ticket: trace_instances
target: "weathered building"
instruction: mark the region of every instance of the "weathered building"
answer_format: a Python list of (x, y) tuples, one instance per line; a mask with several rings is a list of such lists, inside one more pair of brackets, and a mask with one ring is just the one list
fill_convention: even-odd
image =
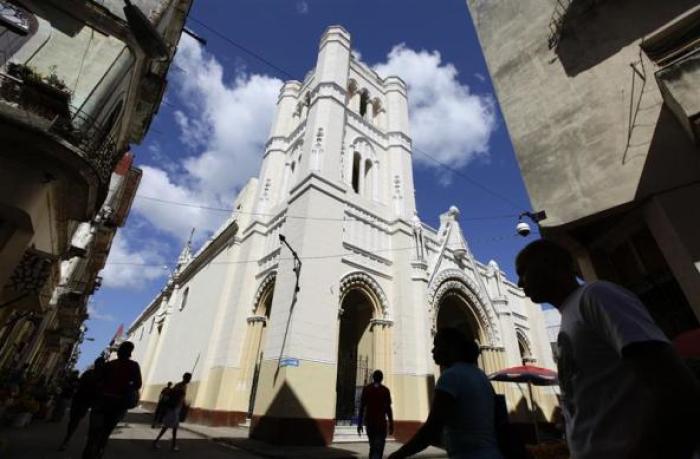
[[(373, 369), (381, 369), (393, 394), (397, 438), (406, 439), (426, 418), (438, 370), (431, 359), (432, 334), (438, 327), (455, 326), (474, 336), (482, 345), (481, 365), (488, 373), (529, 360), (551, 368), (553, 364), (540, 307), (530, 302), (492, 261), (485, 265), (474, 260), (459, 224), (459, 211), (453, 206), (441, 216), (438, 230), (421, 222), (416, 213), (406, 84), (397, 76), (382, 77), (351, 55), (350, 35), (342, 27), (332, 26), (323, 34), (315, 70), (303, 82), (287, 81), (280, 92), (275, 120), (263, 154), (259, 176), (250, 180), (236, 198), (232, 215), (195, 255), (187, 244), (169, 282), (128, 329), (127, 337), (137, 346), (134, 357), (142, 366), (144, 381), (143, 401), (155, 403), (163, 386), (189, 370), (195, 375), (189, 389), (191, 420), (219, 425), (236, 425), (250, 419), (252, 437), (282, 444), (328, 443), (357, 418), (358, 388), (365, 384)], [(517, 388), (499, 383), (496, 389), (504, 393), (514, 416), (525, 404)], [(556, 400), (545, 392), (539, 393), (540, 408), (548, 415)]]
[(698, 326), (700, 315), (700, 210), (700, 28), (700, 7), (697, 0), (676, 0), (665, 2), (650, 0), (507, 0), (501, 1), (467, 0), (534, 209), (547, 212), (540, 224), (542, 233), (567, 245), (576, 254), (582, 274), (588, 280), (602, 278), (619, 282), (639, 295), (669, 337)]
[(140, 171), (133, 167), (129, 146), (142, 140), (160, 103), (167, 82), (166, 76), (192, 0), (141, 0), (132, 2), (117, 0), (0, 0), (0, 337), (0, 369), (26, 363), (41, 373), (66, 362), (80, 336), (80, 326), (85, 318), (87, 298), (99, 285), (98, 271), (103, 267), (116, 228), (123, 225), (140, 179)]

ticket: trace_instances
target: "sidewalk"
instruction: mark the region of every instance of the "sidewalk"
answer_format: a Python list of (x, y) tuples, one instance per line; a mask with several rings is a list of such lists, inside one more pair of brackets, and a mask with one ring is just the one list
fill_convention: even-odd
[[(272, 458), (317, 458), (321, 459), (330, 458), (337, 459), (367, 457), (369, 447), (367, 443), (336, 443), (328, 447), (294, 446), (280, 446), (268, 444), (257, 440), (248, 439), (248, 430), (244, 428), (228, 427), (216, 427), (187, 423), (181, 423), (180, 428), (222, 444), (229, 445), (261, 457)], [(422, 458), (447, 458), (446, 452), (441, 449), (430, 447), (421, 453), (411, 457)], [(389, 455), (402, 445), (397, 442), (387, 442), (385, 449), (385, 455)]]

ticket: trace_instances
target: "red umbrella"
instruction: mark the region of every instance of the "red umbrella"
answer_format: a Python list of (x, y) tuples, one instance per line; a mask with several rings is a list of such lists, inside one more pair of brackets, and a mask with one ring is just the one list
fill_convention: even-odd
[(530, 411), (535, 431), (536, 440), (539, 444), (539, 432), (535, 413), (534, 402), (532, 392), (532, 385), (541, 386), (549, 386), (557, 384), (557, 373), (551, 370), (545, 368), (529, 365), (524, 365), (504, 369), (491, 374), (488, 378), (494, 381), (522, 383), (527, 383), (529, 392), (530, 402)]
[(504, 369), (489, 375), (489, 379), (496, 381), (507, 382), (526, 383), (538, 386), (557, 385), (557, 372), (545, 368), (529, 365), (524, 365)]
[(700, 358), (700, 328), (697, 329), (692, 330), (679, 334), (673, 341), (673, 346), (682, 358)]

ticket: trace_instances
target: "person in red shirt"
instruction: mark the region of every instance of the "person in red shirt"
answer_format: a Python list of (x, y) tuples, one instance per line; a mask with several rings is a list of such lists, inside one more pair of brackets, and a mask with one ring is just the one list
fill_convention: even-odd
[(358, 434), (361, 434), (363, 429), (363, 421), (366, 428), (370, 446), (369, 459), (382, 458), (387, 434), (387, 418), (388, 420), (388, 433), (393, 435), (393, 414), (391, 406), (391, 395), (389, 389), (381, 383), (383, 379), (383, 374), (381, 370), (375, 370), (372, 375), (373, 381), (372, 383), (364, 387), (361, 397), (361, 403), (359, 412), (358, 427)]
[(110, 435), (118, 423), (123, 417), (128, 409), (135, 407), (138, 402), (138, 392), (142, 385), (141, 373), (138, 363), (130, 359), (135, 345), (126, 340), (119, 347), (117, 351), (117, 359), (105, 363), (96, 374), (96, 397), (91, 411), (87, 442), (83, 451), (82, 459), (98, 459), (102, 457)]

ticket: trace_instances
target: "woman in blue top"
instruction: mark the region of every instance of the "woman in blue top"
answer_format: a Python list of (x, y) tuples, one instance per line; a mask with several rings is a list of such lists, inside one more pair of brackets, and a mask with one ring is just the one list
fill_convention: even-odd
[(447, 328), (439, 330), (434, 339), (433, 356), (434, 360), (442, 369), (442, 373), (436, 385), (433, 403), (427, 420), (409, 441), (389, 457), (393, 459), (408, 457), (421, 451), (442, 434), (445, 446), (450, 458), (465, 459), (502, 459), (497, 444), (495, 425), (495, 399), (493, 390), (487, 377), (477, 365), (477, 361), (480, 351), (478, 345), (456, 329)]

